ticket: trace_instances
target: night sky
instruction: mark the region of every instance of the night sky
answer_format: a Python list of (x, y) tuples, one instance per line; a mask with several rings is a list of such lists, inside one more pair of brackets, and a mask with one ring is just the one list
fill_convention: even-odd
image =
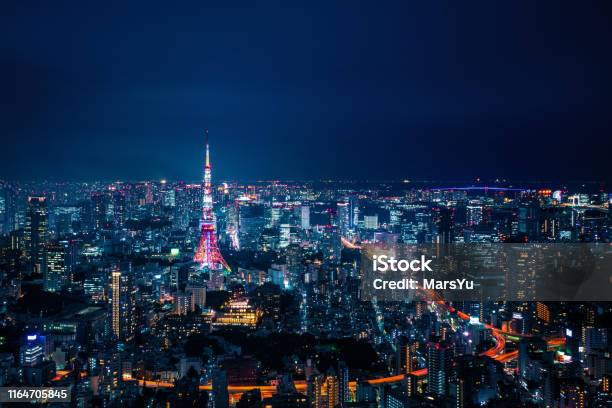
[(74, 180), (201, 179), (205, 127), (210, 129), (214, 179), (453, 179), (494, 178), (610, 181), (610, 158), (612, 151), (612, 3), (608, 1), (570, 2), (470, 2), (420, 2), (410, 5), (388, 2), (245, 2), (164, 2), (165, 6), (131, 2), (100, 2), (96, 7), (52, 1), (33, 6), (18, 2), (4, 2), (0, 14), (0, 178)]

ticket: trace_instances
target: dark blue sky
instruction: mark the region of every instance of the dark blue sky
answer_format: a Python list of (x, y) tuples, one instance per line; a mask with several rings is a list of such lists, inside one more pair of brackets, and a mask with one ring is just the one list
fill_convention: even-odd
[(470, 179), (477, 176), (567, 180), (590, 179), (610, 181), (612, 70), (612, 4), (608, 1), (561, 4), (557, 2), (485, 2), (481, 4), (456, 2), (421, 2), (417, 5), (387, 2), (258, 2), (266, 6), (231, 1), (232, 7), (218, 7), (225, 2), (164, 2), (163, 5), (100, 2), (98, 6), (44, 2), (34, 6), (4, 4), (0, 19), (0, 132), (2, 139), (0, 179), (142, 179), (147, 178), (200, 179), (203, 156), (202, 128), (210, 128), (215, 179), (414, 178)]

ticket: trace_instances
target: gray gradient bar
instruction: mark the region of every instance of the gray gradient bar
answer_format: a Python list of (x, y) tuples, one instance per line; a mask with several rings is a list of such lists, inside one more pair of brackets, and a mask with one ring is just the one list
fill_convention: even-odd
[(363, 246), (361, 268), (361, 300), (398, 301), (421, 300), (474, 301), (612, 301), (612, 244), (562, 243), (547, 244), (539, 243), (511, 244), (494, 243), (462, 244), (399, 244), (391, 246), (372, 244)]

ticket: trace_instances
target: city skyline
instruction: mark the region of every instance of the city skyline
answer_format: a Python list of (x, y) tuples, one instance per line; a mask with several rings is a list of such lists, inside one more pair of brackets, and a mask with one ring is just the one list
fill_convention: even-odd
[[(7, 299), (0, 311), (0, 383), (14, 386), (66, 387), (66, 393), (78, 406), (198, 406), (204, 408), (349, 408), (407, 408), (424, 402), (429, 407), (499, 407), (503, 400), (522, 408), (605, 406), (611, 402), (610, 337), (609, 267), (612, 263), (609, 248), (610, 194), (601, 187), (592, 192), (564, 189), (493, 186), (440, 187), (403, 182), (393, 184), (309, 183), (234, 183), (213, 188), (211, 150), (206, 140), (201, 182), (75, 183), (16, 183), (0, 181), (0, 287)], [(444, 280), (412, 288), (415, 292), (378, 293), (377, 282), (395, 276), (369, 272), (369, 256), (378, 250), (407, 255), (417, 250), (421, 264)], [(446, 286), (459, 263), (470, 279), (471, 297), (456, 299)], [(580, 296), (573, 290), (568, 297), (582, 302), (556, 301), (556, 289), (580, 287), (596, 277), (601, 277)], [(549, 279), (558, 279), (559, 288), (551, 287)], [(398, 281), (386, 281), (392, 291)], [(387, 257), (373, 255), (381, 264)]]
[(314, 2), (217, 3), (191, 0), (175, 4), (135, 3), (78, 4), (60, 1), (33, 6), (17, 2), (4, 5), (0, 18), (0, 241), (0, 406), (15, 403), (90, 408), (612, 408), (612, 174), (609, 163), (612, 150), (612, 52), (612, 2), (508, 4)]

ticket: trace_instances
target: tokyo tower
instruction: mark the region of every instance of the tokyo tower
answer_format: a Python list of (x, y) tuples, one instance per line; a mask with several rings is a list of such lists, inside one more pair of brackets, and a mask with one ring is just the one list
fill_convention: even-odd
[(213, 211), (213, 205), (211, 179), (211, 175), (212, 167), (210, 163), (208, 136), (208, 130), (206, 129), (206, 150), (204, 175), (202, 214), (200, 222), (200, 237), (199, 244), (194, 256), (194, 262), (200, 263), (202, 268), (208, 268), (212, 270), (220, 270), (224, 268), (229, 272), (231, 270), (218, 249), (215, 223), (215, 219)]

